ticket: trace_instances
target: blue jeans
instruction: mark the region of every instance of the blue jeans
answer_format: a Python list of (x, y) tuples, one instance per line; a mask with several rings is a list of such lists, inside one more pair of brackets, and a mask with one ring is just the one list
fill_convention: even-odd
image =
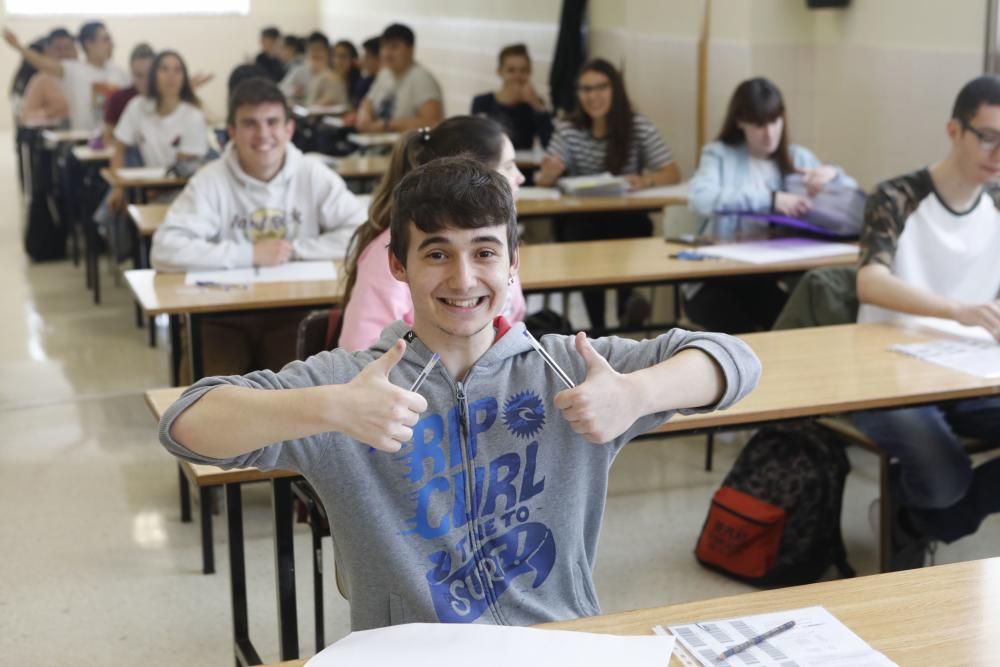
[(975, 532), (985, 517), (1000, 510), (1000, 456), (974, 469), (960, 439), (964, 437), (1000, 442), (1000, 398), (992, 397), (960, 401), (949, 404), (859, 413), (853, 416), (856, 426), (885, 452), (899, 462), (899, 474), (896, 502), (909, 510), (916, 525), (930, 537), (949, 542)]

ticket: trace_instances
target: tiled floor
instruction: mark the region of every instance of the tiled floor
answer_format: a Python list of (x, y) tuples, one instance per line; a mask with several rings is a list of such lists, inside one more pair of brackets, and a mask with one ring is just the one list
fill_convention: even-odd
[[(0, 665), (231, 665), (229, 600), (223, 519), (216, 518), (218, 575), (202, 576), (197, 525), (179, 523), (175, 466), (157, 444), (154, 426), (141, 398), (141, 390), (167, 384), (166, 348), (149, 349), (144, 332), (135, 329), (131, 303), (123, 288), (106, 287), (104, 304), (94, 307), (84, 287), (82, 269), (65, 262), (30, 266), (21, 248), (21, 223), (12, 151), (0, 151), (0, 196), (8, 213), (0, 222), (0, 312), (4, 313), (0, 351), (0, 598)], [(742, 592), (748, 588), (699, 568), (691, 553), (710, 499), (743, 440), (739, 435), (719, 438), (715, 473), (702, 471), (703, 439), (697, 438), (638, 442), (627, 448), (614, 467), (596, 578), (604, 610), (611, 611)], [(267, 488), (245, 489), (249, 585), (252, 633), (265, 660), (277, 660), (273, 563)], [(862, 574), (874, 572), (874, 538), (867, 519), (867, 506), (875, 495), (875, 460), (854, 450), (844, 513), (844, 530), (852, 562)], [(301, 646), (305, 652), (313, 650), (308, 532), (299, 526), (296, 536)], [(1000, 552), (1000, 521), (993, 519), (974, 537), (940, 550), (939, 562), (982, 557)], [(346, 605), (327, 578), (327, 639), (331, 641), (347, 633)], [(332, 571), (330, 548), (326, 549), (326, 570)]]

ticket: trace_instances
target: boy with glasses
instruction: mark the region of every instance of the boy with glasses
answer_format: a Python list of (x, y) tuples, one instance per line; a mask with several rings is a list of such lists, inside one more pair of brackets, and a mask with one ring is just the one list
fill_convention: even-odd
[[(945, 158), (929, 167), (884, 182), (868, 197), (857, 284), (860, 307), (858, 322), (886, 321), (918, 317), (932, 317), (983, 328), (1000, 341), (1000, 210), (1000, 190), (996, 182), (1000, 174), (1000, 76), (981, 76), (966, 84), (957, 97), (946, 131), (952, 147)], [(985, 516), (1000, 510), (1000, 457), (973, 468), (960, 437), (991, 438), (1000, 433), (1000, 397), (962, 400), (956, 403), (859, 414), (855, 418), (858, 427), (899, 463), (892, 472), (892, 500), (900, 505), (893, 535), (893, 570), (922, 566), (930, 540), (950, 542), (976, 531)]]

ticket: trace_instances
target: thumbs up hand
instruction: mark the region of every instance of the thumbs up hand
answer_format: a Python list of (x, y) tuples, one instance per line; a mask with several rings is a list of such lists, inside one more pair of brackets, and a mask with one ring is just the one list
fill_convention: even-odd
[(412, 439), (412, 427), (418, 421), (420, 414), (427, 409), (427, 402), (422, 396), (392, 384), (389, 379), (390, 372), (403, 357), (406, 347), (405, 341), (400, 339), (386, 353), (363, 369), (351, 382), (344, 386), (345, 391), (337, 398), (340, 402), (339, 411), (352, 417), (338, 430), (352, 438), (382, 451), (398, 452), (402, 444)]
[(554, 399), (554, 403), (575, 433), (582, 435), (588, 441), (595, 444), (606, 443), (625, 432), (639, 416), (637, 409), (639, 402), (631, 397), (632, 386), (627, 376), (615, 371), (606, 359), (594, 349), (583, 332), (577, 334), (575, 342), (578, 352), (585, 362), (587, 373), (585, 381), (574, 388), (559, 392)]

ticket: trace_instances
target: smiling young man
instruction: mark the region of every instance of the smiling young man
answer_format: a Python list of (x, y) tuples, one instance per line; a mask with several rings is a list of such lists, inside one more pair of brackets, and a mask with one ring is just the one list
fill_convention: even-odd
[(379, 55), (382, 65), (359, 108), (356, 124), (357, 131), (370, 133), (387, 132), (399, 132), (427, 127), (434, 127), (444, 119), (442, 90), (432, 73), (414, 60), (415, 37), (411, 28), (401, 24), (392, 24), (385, 29), (379, 40)]
[[(178, 271), (273, 266), (296, 260), (342, 260), (354, 229), (367, 218), (365, 206), (347, 189), (342, 179), (324, 164), (301, 153), (290, 141), (295, 128), (283, 95), (274, 83), (258, 76), (241, 82), (232, 93), (227, 124), (230, 138), (221, 158), (200, 169), (172, 204), (164, 222), (153, 238), (151, 264), (159, 271)], [(244, 326), (230, 317), (212, 326), (225, 330), (210, 338), (206, 329), (206, 367), (216, 372), (245, 372), (255, 367), (278, 368), (293, 357), (296, 316), (263, 315), (247, 318)], [(242, 333), (237, 337), (224, 335), (236, 328)], [(248, 358), (247, 347), (254, 349), (256, 360)], [(216, 339), (219, 345), (209, 349), (209, 339)]]
[[(242, 377), (208, 378), (188, 390), (165, 414), (160, 426), (161, 443), (177, 457), (229, 467), (300, 470), (323, 499), (344, 571), (354, 630), (408, 622), (477, 622), (520, 625), (600, 613), (592, 578), (610, 464), (627, 441), (655, 427), (675, 413), (725, 408), (754, 388), (760, 364), (743, 342), (723, 335), (675, 330), (647, 342), (547, 335), (540, 343), (578, 386), (568, 391), (526, 339), (523, 324), (510, 325), (498, 316), (518, 265), (515, 207), (505, 177), (466, 158), (441, 158), (411, 171), (394, 190), (390, 251), (393, 274), (410, 286), (414, 308), (413, 328), (395, 321), (371, 349), (352, 353), (338, 349), (290, 364), (279, 372), (256, 372)], [(441, 357), (417, 392), (408, 391), (436, 352)]]
[[(1000, 341), (1000, 210), (1000, 187), (1000, 76), (982, 76), (968, 83), (958, 94), (946, 131), (952, 147), (946, 157), (930, 167), (881, 183), (867, 201), (857, 284), (860, 307), (858, 322), (896, 320), (914, 317), (934, 317), (983, 328)], [(892, 473), (892, 497), (900, 506), (893, 539), (893, 569), (922, 566), (929, 540), (951, 541), (975, 532), (986, 515), (1000, 511), (1000, 457), (973, 468), (960, 437), (995, 438), (1000, 430), (1000, 398), (982, 398), (948, 404), (860, 414), (854, 418), (860, 428), (899, 463)]]

